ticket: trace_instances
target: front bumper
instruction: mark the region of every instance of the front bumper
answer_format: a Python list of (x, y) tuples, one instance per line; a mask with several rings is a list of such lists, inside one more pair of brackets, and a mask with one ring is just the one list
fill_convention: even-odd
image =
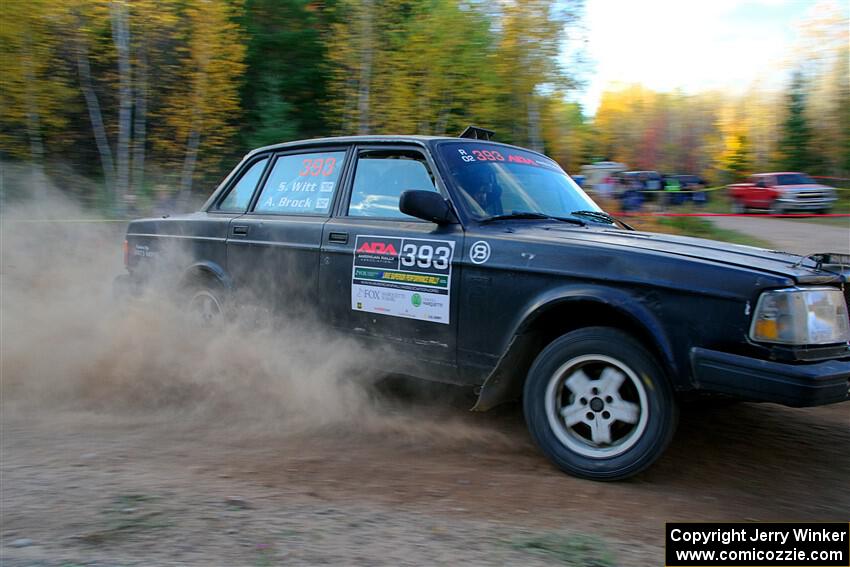
[(696, 347), (691, 350), (691, 359), (693, 370), (699, 389), (726, 394), (754, 401), (773, 402), (795, 407), (817, 406), (850, 400), (850, 360), (831, 360), (823, 362), (806, 364), (792, 364), (763, 360)]
[(823, 210), (831, 208), (833, 206), (837, 199), (833, 197), (829, 198), (804, 199), (800, 198), (778, 198), (776, 201), (781, 208), (787, 210)]

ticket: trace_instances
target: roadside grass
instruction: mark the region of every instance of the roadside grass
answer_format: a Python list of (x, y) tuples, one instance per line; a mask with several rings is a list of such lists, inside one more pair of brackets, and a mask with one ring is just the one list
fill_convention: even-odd
[(598, 538), (586, 535), (571, 535), (551, 533), (534, 536), (514, 537), (508, 543), (514, 549), (533, 554), (545, 556), (564, 565), (576, 567), (613, 567), (615, 562), (611, 553), (603, 541)]
[[(719, 228), (706, 219), (698, 217), (627, 216), (623, 220), (636, 229), (642, 231), (691, 236), (771, 249), (772, 245), (769, 242), (737, 231)], [(619, 204), (615, 201), (598, 201), (604, 210), (608, 211), (617, 216), (619, 212)], [(712, 212), (707, 208), (697, 208), (690, 204), (675, 207), (674, 212), (690, 213), (703, 211)]]
[(661, 217), (658, 222), (663, 226), (671, 229), (674, 233), (679, 234), (733, 243), (764, 248), (773, 248), (772, 244), (764, 240), (737, 231), (716, 227), (711, 221), (697, 217)]

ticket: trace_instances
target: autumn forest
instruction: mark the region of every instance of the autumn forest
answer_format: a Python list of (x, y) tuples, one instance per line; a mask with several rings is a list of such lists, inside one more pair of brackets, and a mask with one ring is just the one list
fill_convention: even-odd
[(257, 146), (306, 137), (375, 133), (457, 134), (469, 123), (495, 129), (498, 140), (538, 149), (556, 158), (568, 172), (577, 173), (581, 165), (598, 160), (620, 160), (633, 168), (699, 174), (717, 183), (733, 180), (753, 171), (780, 168), (850, 178), (850, 92), (846, 22), (829, 16), (808, 23), (801, 36), (813, 40), (796, 61), (788, 61), (791, 78), (778, 89), (765, 88), (757, 81), (738, 92), (656, 92), (640, 85), (620, 85), (605, 91), (593, 117), (575, 101), (593, 67), (574, 40), (581, 34), (583, 7), (581, 1), (371, 0), (71, 0), (62, 2), (6, 0), (1, 3), (0, 159), (49, 171), (67, 171), (91, 181), (80, 197), (103, 208), (119, 207), (130, 196), (143, 200), (163, 186), (184, 202), (206, 194), (245, 152)]

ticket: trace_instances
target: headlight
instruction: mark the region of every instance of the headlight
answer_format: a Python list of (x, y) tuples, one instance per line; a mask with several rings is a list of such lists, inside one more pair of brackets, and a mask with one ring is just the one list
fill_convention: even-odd
[(841, 290), (834, 288), (792, 288), (765, 292), (759, 298), (750, 329), (750, 337), (755, 341), (800, 345), (816, 345), (840, 343), (850, 341), (850, 325), (847, 307)]

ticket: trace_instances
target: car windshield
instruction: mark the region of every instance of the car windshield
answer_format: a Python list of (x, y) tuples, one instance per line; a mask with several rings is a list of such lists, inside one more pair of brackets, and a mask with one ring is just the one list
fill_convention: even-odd
[(554, 161), (539, 154), (511, 147), (474, 141), (458, 141), (440, 143), (438, 150), (448, 166), (449, 174), (475, 217), (480, 220), (500, 215), (535, 213), (549, 217), (569, 217), (574, 211), (602, 211), (567, 174)]
[(815, 182), (805, 174), (795, 173), (783, 174), (777, 175), (777, 185), (797, 185), (812, 184)]

